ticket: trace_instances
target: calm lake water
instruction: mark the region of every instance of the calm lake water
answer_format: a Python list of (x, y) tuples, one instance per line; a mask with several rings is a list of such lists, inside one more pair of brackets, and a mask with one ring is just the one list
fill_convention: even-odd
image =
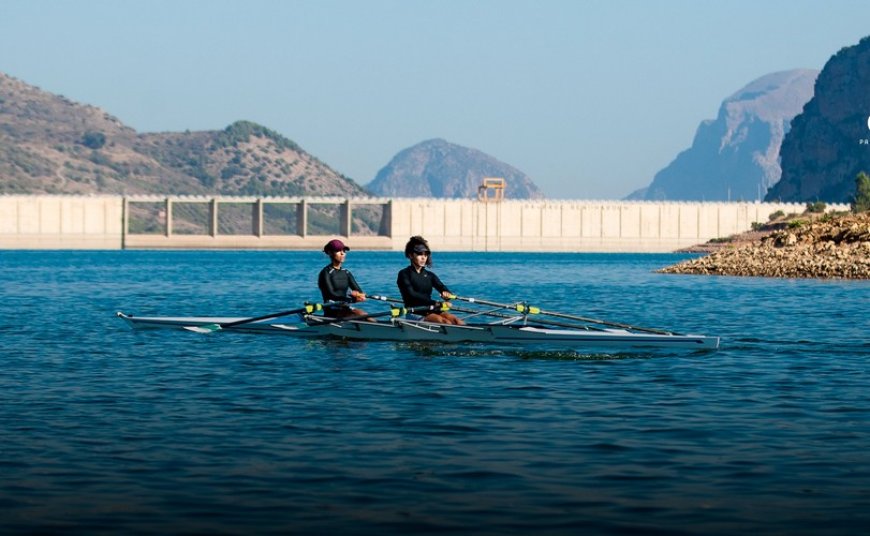
[[(456, 293), (504, 301), (526, 298), (543, 307), (634, 324), (722, 336), (718, 353), (601, 355), (390, 343), (302, 341), (280, 336), (129, 330), (113, 313), (173, 315), (256, 315), (288, 309), (318, 296), (314, 279), (327, 258), (311, 252), (1, 252), (0, 262), (0, 533), (404, 534), (856, 534), (870, 527), (870, 282), (696, 277), (651, 273), (684, 257), (673, 255), (504, 254), (435, 254), (435, 270)], [(395, 273), (405, 265), (400, 253), (351, 252), (347, 264), (368, 293), (395, 294)]]

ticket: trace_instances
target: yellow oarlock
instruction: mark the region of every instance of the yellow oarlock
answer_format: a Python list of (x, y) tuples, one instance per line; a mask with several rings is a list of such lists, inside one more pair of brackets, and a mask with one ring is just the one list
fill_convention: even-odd
[(403, 307), (402, 308), (396, 307), (394, 307), (390, 309), (391, 317), (395, 318), (407, 314), (407, 310)]
[(316, 304), (305, 304), (305, 309), (306, 313), (310, 314), (316, 311), (321, 311), (322, 309), (322, 304), (318, 303)]
[(529, 306), (525, 304), (516, 304), (514, 309), (518, 312), (528, 314), (540, 314), (540, 308), (535, 306)]

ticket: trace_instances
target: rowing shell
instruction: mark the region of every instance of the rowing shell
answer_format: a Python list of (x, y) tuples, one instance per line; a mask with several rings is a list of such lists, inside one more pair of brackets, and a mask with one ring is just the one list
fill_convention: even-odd
[[(713, 350), (719, 347), (719, 338), (701, 335), (639, 332), (623, 329), (604, 328), (564, 329), (540, 325), (470, 324), (462, 326), (429, 323), (423, 321), (394, 318), (386, 322), (325, 320), (321, 317), (308, 316), (306, 322), (288, 324), (264, 321), (241, 324), (226, 329), (240, 332), (273, 333), (309, 338), (331, 338), (380, 341), (501, 344), (516, 345), (542, 345), (582, 350), (592, 348), (617, 349), (654, 347), (696, 350)], [(187, 328), (244, 321), (244, 317), (139, 317), (118, 312), (117, 315), (135, 329), (152, 328)]]

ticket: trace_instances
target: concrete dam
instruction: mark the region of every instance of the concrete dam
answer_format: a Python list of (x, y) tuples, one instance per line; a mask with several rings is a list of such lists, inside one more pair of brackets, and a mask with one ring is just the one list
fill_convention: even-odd
[[(195, 196), (134, 195), (130, 196), (0, 195), (0, 249), (264, 249), (319, 250), (327, 240), (340, 236), (355, 250), (402, 250), (409, 235), (422, 235), (440, 251), (545, 252), (667, 252), (749, 230), (754, 222), (767, 222), (773, 212), (802, 213), (805, 207), (797, 203), (522, 200), (497, 201), (454, 199)], [(829, 210), (849, 210), (849, 205), (828, 205)]]

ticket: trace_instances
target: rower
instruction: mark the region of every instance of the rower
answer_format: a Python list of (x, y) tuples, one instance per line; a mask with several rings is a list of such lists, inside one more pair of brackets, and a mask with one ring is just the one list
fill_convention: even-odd
[[(422, 236), (411, 236), (405, 247), (405, 256), (409, 259), (410, 265), (398, 273), (397, 284), (406, 308), (432, 307), (433, 311), (423, 315), (422, 320), (429, 322), (443, 324), (465, 325), (463, 321), (445, 310), (452, 294), (435, 273), (428, 270), (432, 263), (432, 254), (427, 241)], [(443, 302), (433, 300), (431, 296), (433, 288), (438, 291)], [(409, 314), (408, 318), (419, 319), (420, 316)]]
[(324, 246), (323, 250), (330, 258), (330, 263), (321, 270), (318, 276), (318, 286), (321, 292), (324, 302), (340, 302), (324, 306), (323, 312), (325, 317), (340, 318), (355, 316), (363, 316), (367, 313), (361, 309), (351, 308), (348, 304), (352, 302), (362, 302), (366, 300), (366, 295), (362, 290), (349, 270), (342, 267), (349, 249), (341, 240), (335, 239), (330, 241)]

